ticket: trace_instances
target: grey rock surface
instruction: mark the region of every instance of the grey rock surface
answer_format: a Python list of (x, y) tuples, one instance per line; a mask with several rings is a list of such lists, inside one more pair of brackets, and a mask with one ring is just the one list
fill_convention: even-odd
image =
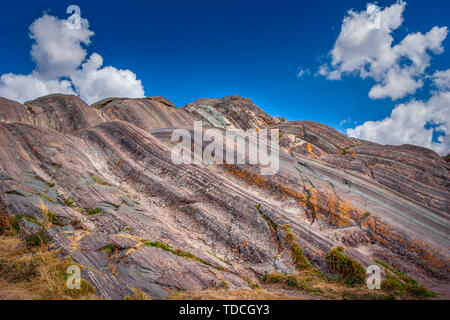
[[(21, 217), (22, 229), (38, 231), (27, 216), (41, 224), (45, 218), (40, 207), (44, 204), (61, 223), (47, 230), (57, 248), (85, 267), (82, 272), (106, 299), (119, 299), (131, 294), (131, 288), (140, 288), (154, 298), (163, 299), (178, 290), (199, 290), (227, 285), (231, 288), (248, 288), (250, 280), (259, 279), (267, 272), (296, 273), (283, 229), (272, 232), (264, 215), (280, 226), (288, 224), (308, 259), (323, 272), (327, 272), (325, 254), (335, 246), (344, 246), (348, 254), (367, 266), (380, 259), (409, 274), (439, 293), (449, 295), (449, 164), (432, 151), (414, 146), (385, 146), (349, 138), (328, 126), (308, 121), (289, 122), (269, 116), (247, 99), (234, 96), (221, 99), (201, 99), (180, 109), (162, 97), (139, 99), (110, 98), (89, 106), (74, 96), (54, 95), (27, 102), (25, 106), (0, 98), (0, 203), (8, 215)], [(274, 176), (260, 176), (260, 167), (253, 165), (175, 165), (171, 160), (170, 134), (176, 128), (190, 128), (197, 119), (223, 129), (276, 128), (280, 129), (280, 169)]]

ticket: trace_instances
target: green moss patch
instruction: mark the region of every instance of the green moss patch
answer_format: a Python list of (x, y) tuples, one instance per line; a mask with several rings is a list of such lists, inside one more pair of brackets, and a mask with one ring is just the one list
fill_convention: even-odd
[(143, 239), (142, 241), (145, 246), (150, 247), (155, 247), (163, 250), (168, 251), (178, 256), (188, 259), (197, 261), (203, 264), (214, 268), (218, 270), (224, 270), (224, 268), (219, 266), (214, 265), (186, 251), (179, 249), (174, 249), (170, 247), (170, 245), (160, 241), (151, 241)]
[(86, 212), (88, 215), (97, 215), (102, 213), (102, 209), (100, 208), (96, 208), (94, 209), (87, 209)]
[(286, 235), (286, 241), (289, 245), (292, 251), (292, 259), (298, 271), (302, 271), (306, 269), (310, 269), (313, 268), (313, 267), (308, 260), (305, 255), (302, 249), (298, 244), (293, 234), (290, 229), (289, 225), (286, 225), (282, 227), (285, 231)]

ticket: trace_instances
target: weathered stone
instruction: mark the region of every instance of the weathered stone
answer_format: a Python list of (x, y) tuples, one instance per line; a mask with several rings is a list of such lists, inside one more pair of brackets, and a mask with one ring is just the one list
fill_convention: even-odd
[[(248, 100), (235, 96), (220, 99), (201, 99), (179, 110), (169, 101), (160, 97), (133, 99), (112, 98), (87, 106), (74, 96), (53, 95), (26, 103), (27, 108), (8, 100), (0, 100), (0, 205), (9, 216), (27, 216), (42, 224), (44, 220), (43, 203), (61, 223), (47, 230), (57, 248), (85, 267), (83, 274), (98, 290), (99, 294), (108, 299), (119, 299), (131, 294), (131, 287), (140, 288), (155, 298), (165, 298), (174, 290), (197, 290), (228, 285), (232, 288), (249, 288), (245, 279), (258, 279), (267, 272), (296, 273), (291, 250), (281, 226), (288, 225), (308, 260), (322, 272), (328, 272), (325, 256), (329, 250), (340, 245), (346, 247), (346, 253), (367, 266), (382, 258), (444, 294), (449, 294), (449, 164), (430, 150), (412, 146), (384, 146), (350, 138), (325, 125), (307, 121), (289, 122), (271, 117)], [(280, 169), (274, 176), (260, 176), (260, 167), (253, 165), (176, 165), (171, 161), (170, 136), (175, 127), (191, 128), (194, 121), (201, 119), (216, 127), (241, 129), (273, 127), (280, 129)], [(22, 218), (21, 227), (28, 231), (34, 223)]]

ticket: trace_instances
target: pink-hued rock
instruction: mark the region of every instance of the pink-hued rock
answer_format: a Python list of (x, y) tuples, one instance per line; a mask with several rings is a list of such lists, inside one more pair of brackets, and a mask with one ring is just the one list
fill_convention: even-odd
[(247, 98), (242, 98), (234, 94), (233, 96), (225, 97), (221, 99), (199, 99), (183, 107), (182, 110), (185, 110), (196, 117), (202, 120), (211, 126), (215, 127), (219, 127), (227, 129), (241, 129), (246, 130), (254, 128), (264, 128), (287, 120), (277, 118), (269, 115), (253, 104), (251, 100)]
[(32, 123), (31, 117), (23, 105), (17, 102), (4, 98), (0, 97), (0, 121), (10, 123), (18, 122), (21, 123)]
[(126, 121), (144, 130), (150, 130), (160, 128), (183, 126), (192, 126), (193, 122), (189, 114), (182, 110), (177, 109), (170, 100), (160, 97), (148, 97), (150, 98), (136, 99), (112, 98), (103, 100), (92, 105), (92, 107), (99, 110), (104, 118), (109, 121), (119, 120)]
[(104, 121), (97, 111), (89, 106), (78, 97), (74, 95), (54, 94), (26, 102), (23, 104), (31, 116), (34, 124), (54, 129), (61, 132), (70, 134), (82, 129), (84, 129), (98, 124)]
[[(75, 96), (54, 95), (34, 100), (23, 105), (0, 98), (0, 212), (19, 217), (28, 230), (35, 230), (27, 216), (41, 223), (46, 218), (37, 206), (44, 202), (62, 223), (46, 230), (57, 249), (85, 267), (83, 274), (98, 290), (99, 294), (108, 299), (119, 299), (131, 294), (130, 288), (140, 288), (155, 298), (165, 298), (175, 290), (197, 290), (220, 287), (226, 283), (232, 288), (248, 288), (248, 280), (259, 279), (267, 272), (296, 273), (283, 228), (272, 231), (267, 222), (267, 217), (279, 226), (288, 225), (306, 256), (321, 272), (328, 273), (324, 255), (333, 247), (344, 246), (348, 254), (368, 267), (378, 258), (409, 274), (436, 292), (449, 295), (449, 165), (432, 151), (414, 146), (384, 146), (348, 137), (326, 125), (308, 121), (287, 122), (270, 116), (247, 100), (236, 96), (220, 99), (200, 99), (180, 110), (162, 96), (139, 99), (110, 98), (88, 106)], [(277, 175), (261, 176), (257, 165), (177, 165), (172, 162), (170, 136), (175, 128), (191, 128), (195, 120), (206, 120), (205, 126), (240, 129), (273, 127), (280, 130), (280, 167)], [(189, 259), (173, 252), (178, 249), (193, 255)]]

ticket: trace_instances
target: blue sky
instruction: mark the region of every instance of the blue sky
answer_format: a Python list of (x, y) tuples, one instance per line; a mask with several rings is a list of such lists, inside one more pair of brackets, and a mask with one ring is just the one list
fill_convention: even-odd
[[(326, 77), (315, 75), (321, 65), (330, 62), (330, 52), (339, 34), (344, 17), (349, 9), (357, 11), (365, 10), (367, 2), (354, 0), (344, 1), (330, 0), (308, 1), (145, 1), (1, 1), (0, 6), (1, 53), (0, 73), (29, 74), (36, 66), (30, 57), (30, 48), (33, 42), (29, 37), (29, 26), (44, 13), (67, 19), (66, 8), (73, 3), (81, 7), (81, 15), (89, 21), (89, 29), (96, 33), (87, 47), (88, 55), (94, 52), (100, 53), (105, 65), (132, 70), (141, 81), (147, 96), (159, 95), (170, 99), (179, 107), (202, 97), (220, 97), (236, 94), (247, 97), (270, 114), (294, 120), (313, 120), (328, 124), (342, 131), (369, 120), (381, 120), (388, 116), (398, 103), (408, 101), (413, 97), (426, 100), (430, 96), (429, 81), (413, 95), (398, 100), (369, 98), (368, 92), (375, 83), (374, 79), (348, 75), (337, 81), (330, 81)], [(424, 1), (408, 1), (403, 15), (404, 23), (392, 33), (395, 45), (410, 32), (427, 32), (434, 26), (450, 26), (450, 2), (446, 0), (428, 0)], [(433, 55), (428, 71), (444, 70), (450, 67), (450, 41), (448, 36), (441, 45), (446, 49), (442, 54)], [(380, 7), (390, 6), (396, 1), (377, 1)], [(307, 74), (297, 78), (298, 70), (310, 70)], [(352, 119), (341, 125), (341, 120)]]

